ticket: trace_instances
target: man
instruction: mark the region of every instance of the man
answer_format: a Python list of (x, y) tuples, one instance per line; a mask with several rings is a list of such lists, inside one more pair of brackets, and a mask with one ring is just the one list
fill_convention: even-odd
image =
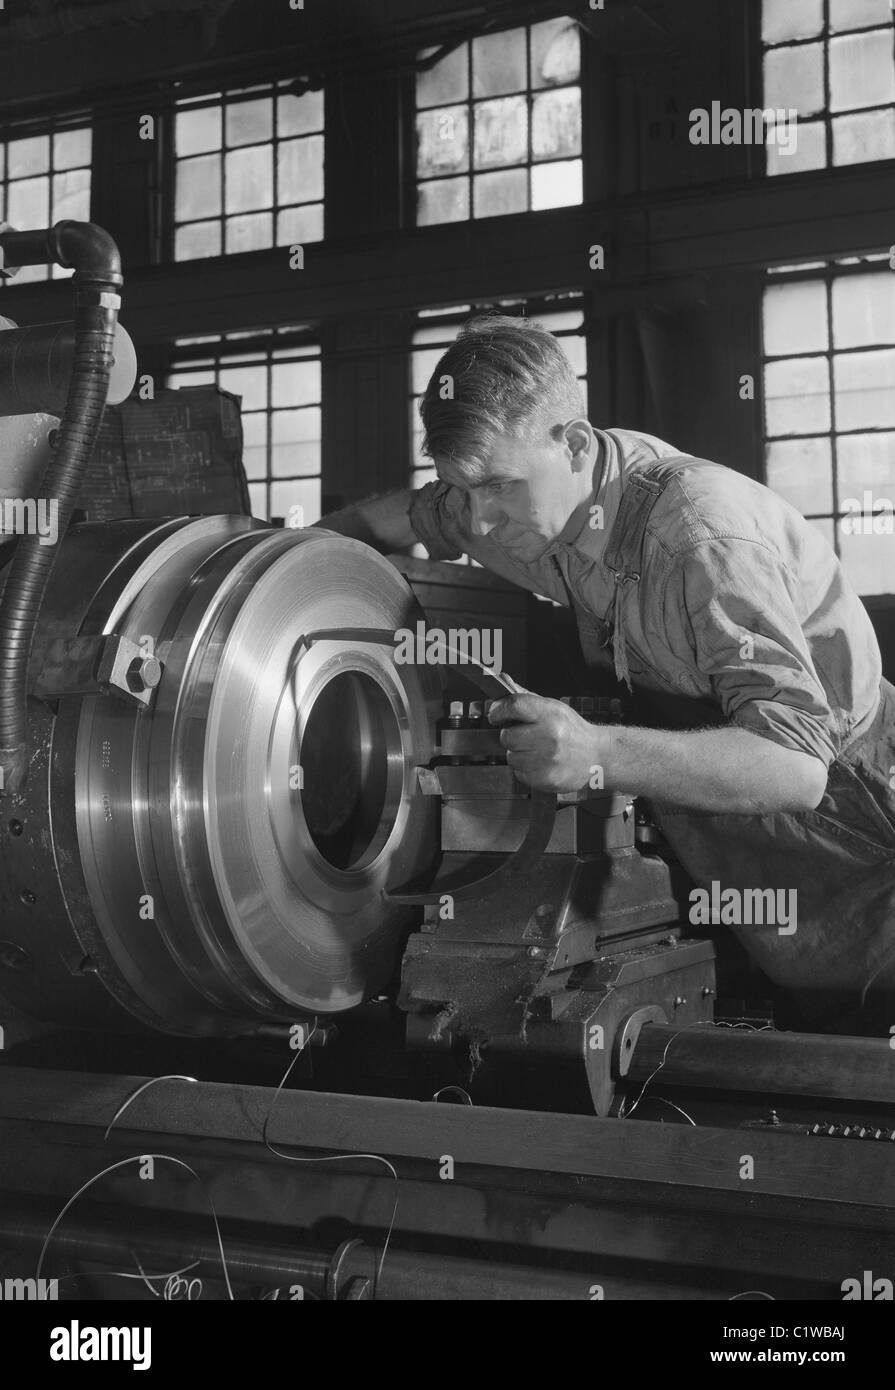
[[(882, 679), (879, 648), (864, 607), (822, 536), (774, 492), (728, 468), (683, 454), (656, 438), (623, 430), (596, 430), (586, 418), (578, 382), (556, 338), (527, 321), (496, 316), (473, 320), (441, 358), (421, 403), (426, 451), (436, 464), (439, 482), (361, 504), (321, 523), (390, 550), (422, 540), (436, 560), (468, 554), (491, 570), (573, 609), (588, 667), (648, 697), (660, 727), (592, 726), (559, 701), (526, 694), (500, 700), (492, 709), (510, 765), (522, 781), (537, 789), (572, 790), (585, 786), (599, 767), (605, 788), (647, 797), (666, 838), (695, 883), (734, 904), (720, 915), (775, 982), (797, 990), (808, 1011), (843, 1009), (866, 1020), (870, 1004), (895, 1007), (895, 689)], [(735, 910), (749, 890), (768, 890), (765, 921), (747, 920)], [(773, 915), (783, 901), (793, 913)]]

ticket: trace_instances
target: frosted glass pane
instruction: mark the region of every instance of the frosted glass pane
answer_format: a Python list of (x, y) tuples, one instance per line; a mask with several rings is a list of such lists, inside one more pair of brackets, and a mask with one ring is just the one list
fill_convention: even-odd
[(236, 254), (267, 249), (273, 245), (273, 215), (269, 212), (237, 216), (227, 219), (225, 225), (225, 250), (227, 254)]
[(833, 511), (832, 468), (832, 446), (829, 438), (807, 438), (803, 439), (770, 442), (766, 447), (766, 484), (803, 513)]
[(469, 137), (467, 108), (463, 107), (452, 107), (435, 109), (417, 114), (417, 173), (422, 178), (467, 169), (469, 160)]
[(206, 155), (182, 161), (177, 165), (176, 184), (176, 216), (178, 220), (190, 220), (208, 216), (221, 210), (221, 161), (219, 155)]
[(415, 350), (411, 356), (411, 364), (412, 392), (416, 395), (420, 395), (424, 392), (433, 373), (445, 349), (441, 346), (427, 350)]
[(837, 449), (841, 498), (854, 497), (862, 499), (863, 491), (868, 489), (895, 502), (895, 433), (858, 434), (840, 437), (837, 442)]
[(92, 135), (89, 127), (57, 133), (53, 139), (53, 167), (56, 172), (91, 165)]
[(225, 155), (226, 211), (231, 213), (272, 207), (273, 199), (273, 148), (268, 145), (235, 150)]
[(243, 410), (250, 411), (262, 409), (267, 406), (267, 368), (263, 366), (248, 366), (246, 367), (228, 367), (221, 370), (219, 377), (219, 384), (222, 389), (241, 397)]
[(206, 370), (186, 371), (178, 371), (171, 374), (168, 384), (179, 389), (202, 385), (216, 385), (215, 369), (211, 368)]
[(309, 204), (304, 206), (283, 211), (277, 216), (277, 244), (282, 246), (291, 245), (302, 245), (322, 240), (324, 231), (324, 212), (322, 204)]
[(895, 108), (835, 117), (832, 122), (833, 138), (833, 157), (835, 165), (846, 165), (863, 162), (895, 158)]
[(830, 0), (830, 25), (833, 32), (887, 24), (892, 24), (892, 11), (890, 0)]
[[(15, 181), (8, 186), (8, 220), (15, 227), (20, 230), (45, 228), (50, 220), (49, 195), (50, 182), (48, 177)], [(21, 272), (17, 279), (21, 282), (23, 277)]]
[(540, 164), (531, 167), (531, 205), (534, 210), (581, 204), (582, 200), (582, 160), (571, 160), (560, 163)]
[(418, 225), (430, 225), (439, 223), (463, 220), (469, 218), (469, 185), (466, 178), (442, 180), (423, 184), (418, 188), (417, 221)]
[(472, 44), (473, 96), (477, 98), (524, 91), (527, 87), (526, 44), (526, 32), (523, 27), (499, 33), (485, 35), (474, 39)]
[(540, 93), (534, 99), (532, 105), (532, 155), (535, 160), (561, 158), (581, 154), (581, 92), (578, 86)]
[(800, 121), (797, 127), (797, 147), (789, 154), (782, 153), (778, 145), (766, 145), (766, 171), (769, 176), (800, 172), (806, 170), (824, 168), (827, 162), (825, 126), (821, 120), (803, 124)]
[(577, 82), (580, 76), (580, 37), (577, 24), (566, 17), (562, 17), (531, 25), (531, 85), (534, 89)]
[(323, 197), (323, 174), (324, 140), (322, 134), (290, 141), (279, 145), (277, 154), (278, 172), (278, 200), (279, 204), (318, 201)]
[(11, 179), (32, 177), (48, 171), (50, 166), (50, 143), (48, 135), (10, 140), (8, 147), (8, 177)]
[(868, 429), (895, 426), (895, 349), (834, 356), (834, 382), (836, 409), (836, 425), (838, 430)]
[(175, 233), (175, 260), (180, 261), (217, 256), (222, 252), (221, 227), (219, 220), (194, 223), (177, 229)]
[(812, 434), (830, 427), (830, 409), (827, 362), (825, 358), (805, 358), (766, 363), (764, 376), (766, 425), (768, 435)]
[(212, 151), (219, 149), (222, 143), (222, 115), (220, 107), (209, 107), (195, 110), (178, 112), (175, 118), (175, 147), (177, 156), (189, 156)]
[(226, 109), (226, 137), (228, 146), (240, 146), (265, 143), (273, 138), (273, 99), (268, 97), (263, 99), (229, 104)]
[[(416, 81), (417, 107), (422, 108), (464, 101), (468, 98), (468, 63), (469, 59), (468, 44), (463, 43), (428, 70), (418, 73)], [(419, 54), (421, 58), (430, 56), (437, 49), (428, 49)]]
[(528, 177), (526, 169), (519, 169), (487, 174), (475, 175), (473, 183), (473, 195), (474, 217), (479, 218), (509, 214), (528, 210)]
[(249, 493), (251, 513), (254, 517), (261, 519), (268, 519), (266, 496), (267, 492), (266, 483), (249, 483), (248, 489)]
[(321, 466), (321, 449), (319, 440), (309, 441), (299, 440), (281, 444), (274, 444), (271, 451), (271, 470), (274, 477), (285, 478), (320, 475)]
[(837, 277), (833, 283), (832, 305), (834, 344), (837, 348), (872, 346), (889, 343), (895, 345), (895, 274), (889, 271)]
[(476, 105), (474, 109), (475, 133), (475, 146), (474, 161), (476, 169), (485, 169), (504, 165), (522, 163), (528, 158), (528, 106), (526, 98), (519, 96), (486, 101)]
[(893, 55), (893, 38), (891, 29), (852, 35), (830, 39), (830, 67), (831, 111), (835, 111), (879, 105), (895, 101), (895, 59)]
[(276, 445), (313, 441), (319, 442), (321, 438), (321, 411), (319, 405), (302, 409), (286, 409), (276, 410), (272, 417), (272, 441)]
[(321, 484), (319, 479), (314, 480), (273, 483), (271, 487), (271, 517), (278, 516), (289, 517), (290, 507), (297, 505), (303, 509), (303, 524), (309, 527), (321, 518)]
[(71, 170), (54, 176), (51, 221), (70, 219), (88, 221), (90, 216), (90, 189), (91, 177), (89, 168)]
[(324, 124), (324, 97), (321, 91), (297, 96), (289, 94), (281, 96), (277, 99), (278, 133), (281, 138), (321, 131)]
[(763, 302), (764, 347), (767, 354), (772, 356), (823, 350), (829, 348), (826, 300), (826, 287), (823, 281), (806, 281), (801, 283), (769, 286), (765, 291)]
[(307, 361), (305, 362), (282, 362), (274, 364), (271, 369), (271, 402), (274, 408), (288, 407), (316, 403), (321, 400), (321, 365), (319, 361)]
[(845, 534), (840, 526), (841, 561), (849, 578), (859, 594), (878, 594), (895, 592), (895, 535), (857, 535)]
[(583, 377), (587, 370), (587, 354), (586, 343), (584, 337), (565, 336), (558, 340), (562, 349), (579, 377)]
[(818, 36), (823, 30), (823, 0), (762, 0), (762, 38), (765, 43), (771, 44)]
[(252, 446), (244, 445), (243, 452), (243, 466), (248, 479), (264, 479), (267, 475), (268, 452), (266, 446)]
[(764, 107), (785, 108), (797, 108), (800, 119), (822, 111), (824, 103), (823, 60), (823, 44), (809, 44), (801, 46), (768, 50), (764, 58)]

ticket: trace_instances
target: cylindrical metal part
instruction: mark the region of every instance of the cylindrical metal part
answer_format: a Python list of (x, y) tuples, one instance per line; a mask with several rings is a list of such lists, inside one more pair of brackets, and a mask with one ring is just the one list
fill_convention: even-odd
[(259, 1019), (282, 1021), (349, 1008), (382, 988), (394, 971), (409, 910), (386, 902), (382, 893), (433, 869), (436, 850), (434, 809), (417, 785), (416, 765), (430, 760), (441, 694), (435, 670), (396, 664), (389, 646), (334, 638), (307, 646), (303, 636), (323, 628), (396, 629), (413, 625), (422, 613), (395, 567), (364, 545), (320, 530), (275, 530), (241, 516), (75, 526), (64, 540), (35, 641), (32, 681), (52, 640), (61, 636), (117, 634), (160, 662), (163, 671), (148, 708), (110, 694), (62, 696), (54, 706), (31, 699), (29, 740), (34, 751), (27, 787), (5, 802), (0, 870), (0, 995), (32, 1016), (93, 1027), (121, 1026), (120, 1008), (153, 1027), (180, 1034), (237, 1033), (257, 1026)]
[[(25, 327), (7, 326), (10, 320), (0, 319), (0, 415), (9, 416), (43, 413), (61, 416), (64, 410), (74, 361), (74, 324), (70, 321)], [(114, 358), (107, 403), (115, 405), (126, 399), (135, 384), (137, 369), (136, 353), (132, 340), (124, 328), (118, 323), (115, 336)]]
[(641, 1085), (652, 1077), (654, 1086), (682, 1086), (763, 1093), (847, 1099), (852, 1101), (895, 1104), (895, 1053), (888, 1040), (731, 1028), (709, 1024), (678, 1028), (648, 1022), (642, 1029), (628, 1069), (627, 1081)]

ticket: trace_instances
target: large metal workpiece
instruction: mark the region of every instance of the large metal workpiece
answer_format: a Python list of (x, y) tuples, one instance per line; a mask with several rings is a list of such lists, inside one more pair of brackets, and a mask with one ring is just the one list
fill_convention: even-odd
[[(326, 1299), (729, 1299), (749, 1293), (779, 1298), (841, 1299), (843, 1280), (895, 1266), (895, 1202), (892, 1144), (824, 1140), (769, 1127), (736, 1130), (304, 1092), (250, 1086), (161, 1080), (137, 1097), (104, 1140), (106, 1127), (143, 1079), (0, 1068), (3, 1192), (0, 1201), (0, 1248), (17, 1252), (8, 1269), (33, 1271), (44, 1248), (41, 1274), (60, 1278), (60, 1297), (126, 1298), (142, 1288), (111, 1273), (135, 1273), (135, 1251), (146, 1273), (194, 1266), (205, 1298), (226, 1297), (210, 1202), (218, 1215), (231, 1283), (237, 1298), (261, 1297), (277, 1288)], [(56, 1217), (79, 1186), (114, 1164), (122, 1164), (85, 1192), (43, 1246)], [(156, 1155), (152, 1181), (140, 1178), (139, 1155)], [(753, 1177), (743, 1178), (745, 1156), (753, 1160)], [(384, 1260), (381, 1251), (394, 1214), (394, 1225)], [(198, 1180), (171, 1158), (201, 1174)]]

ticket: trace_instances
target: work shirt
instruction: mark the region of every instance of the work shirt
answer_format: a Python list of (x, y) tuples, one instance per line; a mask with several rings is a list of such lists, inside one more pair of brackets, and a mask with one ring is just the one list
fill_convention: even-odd
[[(614, 429), (596, 432), (600, 448), (592, 497), (540, 559), (520, 563), (490, 536), (474, 535), (465, 492), (442, 483), (429, 484), (413, 497), (410, 524), (435, 560), (468, 554), (492, 571), (574, 610), (586, 663), (594, 674), (621, 680), (652, 702), (659, 727), (697, 727), (726, 722), (836, 767), (824, 800), (815, 812), (757, 817), (657, 808), (660, 825), (696, 883), (726, 886), (798, 888), (803, 930), (800, 941), (753, 928), (739, 936), (772, 977), (784, 984), (834, 990), (843, 984), (844, 958), (850, 955), (853, 992), (895, 973), (880, 963), (895, 951), (895, 793), (889, 785), (889, 763), (895, 766), (895, 693), (882, 678), (879, 648), (866, 610), (823, 536), (779, 495), (735, 471), (681, 452), (652, 436)], [(832, 866), (845, 849), (849, 880), (877, 866), (889, 871), (888, 923), (866, 924), (861, 958), (829, 918)], [(619, 537), (612, 532), (633, 475), (647, 476), (663, 460), (664, 483), (646, 510), (642, 534), (623, 538), (628, 565), (619, 566)]]

